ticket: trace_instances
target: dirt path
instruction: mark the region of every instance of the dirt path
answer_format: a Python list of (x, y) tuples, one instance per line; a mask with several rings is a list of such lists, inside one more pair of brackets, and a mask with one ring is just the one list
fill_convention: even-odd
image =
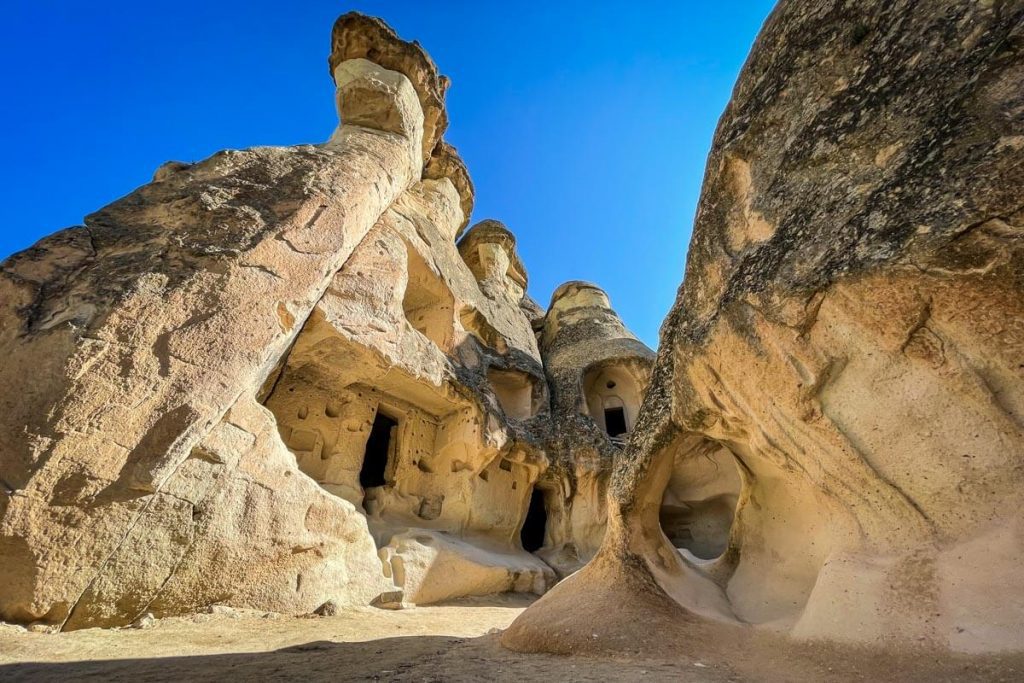
[(1021, 680), (1020, 660), (989, 663), (963, 660), (937, 664), (932, 659), (889, 660), (871, 655), (825, 650), (790, 652), (758, 646), (727, 652), (711, 646), (703, 659), (682, 658), (660, 661), (628, 654), (615, 657), (526, 655), (511, 652), (499, 646), (495, 631), (506, 628), (530, 602), (517, 596), (502, 597), (391, 612), (369, 608), (347, 611), (332, 617), (295, 617), (232, 612), (159, 620), (149, 629), (89, 630), (58, 634), (29, 633), (18, 627), (0, 626), (0, 681), (220, 681), (248, 680), (415, 681), (635, 681), (681, 680), (699, 682), (739, 681), (894, 680)]
[[(679, 673), (677, 664), (659, 665), (539, 655), (520, 655), (501, 648), (492, 629), (504, 629), (530, 603), (527, 599), (510, 596), (482, 601), (462, 601), (450, 606), (422, 607), (394, 612), (369, 608), (347, 611), (332, 617), (297, 618), (288, 616), (229, 613), (157, 620), (152, 628), (112, 630), (91, 629), (59, 634), (30, 633), (16, 627), (0, 627), (0, 681), (75, 680), (85, 678), (104, 681), (313, 680), (352, 681), (509, 681), (536, 680), (569, 681), (642, 680)], [(691, 680), (723, 680), (712, 675)]]

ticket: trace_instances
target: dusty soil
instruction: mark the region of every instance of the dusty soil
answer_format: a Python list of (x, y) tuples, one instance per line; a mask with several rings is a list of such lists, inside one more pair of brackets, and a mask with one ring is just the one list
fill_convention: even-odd
[(665, 659), (634, 653), (570, 656), (517, 654), (499, 646), (496, 629), (505, 629), (530, 601), (513, 595), (483, 600), (465, 600), (447, 605), (393, 611), (361, 608), (330, 617), (297, 617), (237, 611), (158, 620), (150, 628), (110, 630), (90, 629), (58, 634), (33, 633), (16, 626), (0, 626), (0, 681), (80, 680), (125, 681), (290, 680), (379, 681), (595, 681), (684, 680), (688, 681), (945, 680), (1020, 680), (1024, 675), (1024, 659), (938, 659), (933, 656), (895, 658), (823, 648), (779, 649), (777, 642), (746, 639), (744, 646), (730, 652), (728, 638), (707, 649), (707, 657), (668, 656), (672, 648), (667, 642)]

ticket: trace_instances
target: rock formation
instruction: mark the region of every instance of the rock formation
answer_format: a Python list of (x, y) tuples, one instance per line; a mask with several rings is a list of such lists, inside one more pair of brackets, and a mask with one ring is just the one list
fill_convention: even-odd
[(227, 151), (195, 164), (167, 163), (147, 185), (0, 264), (0, 614), (0, 620), (64, 629), (118, 625), (220, 605), (295, 613), (327, 613), (351, 605), (399, 606), (507, 591), (546, 593), (502, 638), (511, 649), (565, 652), (673, 646), (696, 628), (714, 634), (766, 631), (774, 637), (977, 653), (1024, 650), (1024, 178), (1024, 3), (781, 1), (762, 30), (715, 134), (682, 287), (664, 327), (657, 357), (627, 330), (598, 286), (574, 280), (557, 289), (546, 312), (527, 294), (528, 276), (510, 229), (491, 219), (469, 226), (474, 191), (467, 168), (444, 138), (448, 81), (418, 44), (402, 41), (380, 20), (348, 13), (334, 25), (329, 62), (341, 124), (325, 144)]
[[(608, 531), (598, 557), (527, 610), (502, 638), (513, 649), (570, 651), (635, 645), (651, 629), (682, 621), (744, 623), (806, 639), (971, 652), (1024, 650), (1024, 202), (1024, 6), (1019, 2), (812, 2), (781, 0), (761, 32), (714, 137), (682, 287), (664, 328), (650, 390), (611, 485)], [(623, 640), (591, 638), (594, 623)], [(661, 631), (661, 648), (677, 647), (670, 631)]]
[[(650, 353), (628, 333), (595, 290), (573, 284), (547, 314), (526, 294), (527, 274), (508, 228), (486, 220), (466, 231), (473, 202), (473, 183), (453, 148), (444, 142), (446, 80), (418, 44), (401, 41), (382, 21), (348, 13), (334, 27), (330, 60), (340, 125), (325, 145), (227, 151), (195, 164), (169, 163), (158, 169), (153, 182), (4, 262), (0, 274), (0, 385), (7, 387), (0, 400), (0, 619), (69, 629), (130, 624), (141, 616), (188, 613), (216, 604), (298, 613), (349, 605), (421, 603), (503, 591), (543, 592), (557, 580), (552, 567), (522, 547), (521, 532), (538, 480), (563, 489), (548, 498), (560, 525), (529, 550), (562, 551), (579, 533), (583, 552), (594, 552), (603, 530), (603, 499), (615, 444), (592, 424), (579, 425), (586, 408), (583, 372), (592, 368), (564, 331), (593, 324), (579, 344), (598, 343), (601, 365), (630, 385), (625, 417), (632, 426)], [(561, 425), (588, 435), (590, 464), (574, 469)], [(546, 372), (536, 334), (541, 330), (556, 367)], [(563, 397), (553, 413), (550, 385)], [(620, 349), (624, 366), (612, 368)]]
[(551, 395), (553, 431), (547, 450), (551, 465), (537, 483), (537, 495), (543, 495), (547, 514), (547, 543), (539, 553), (562, 577), (580, 568), (598, 550), (604, 535), (607, 505), (606, 494), (615, 455), (620, 451), (626, 434), (635, 426), (641, 397), (648, 384), (654, 354), (628, 331), (610, 306), (607, 294), (591, 283), (571, 281), (555, 290), (540, 335), (540, 347)]

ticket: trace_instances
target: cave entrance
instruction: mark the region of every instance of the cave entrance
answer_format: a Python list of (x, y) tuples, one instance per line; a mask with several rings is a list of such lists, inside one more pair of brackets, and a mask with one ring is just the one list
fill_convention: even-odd
[(635, 424), (640, 403), (641, 390), (640, 372), (631, 366), (624, 365), (610, 367), (604, 366), (588, 369), (584, 375), (583, 388), (585, 402), (581, 407), (585, 414), (589, 414), (596, 425), (617, 443), (622, 439), (615, 438), (625, 436)]
[(547, 515), (543, 493), (540, 489), (534, 488), (531, 494), (528, 510), (520, 534), (522, 546), (527, 552), (534, 552), (542, 547), (544, 543), (547, 523)]
[(534, 386), (532, 378), (524, 372), (501, 370), (490, 368), (487, 372), (487, 377), (502, 409), (508, 418), (524, 420), (534, 415), (537, 410), (533, 400)]
[(678, 449), (674, 456), (673, 469), (661, 501), (659, 520), (662, 531), (675, 548), (687, 551), (697, 560), (714, 560), (727, 551), (738, 502), (743, 486), (738, 460), (728, 448), (706, 439)]
[(360, 485), (365, 489), (386, 485), (385, 475), (388, 463), (391, 446), (393, 431), (398, 422), (378, 410), (366, 443), (364, 456), (359, 476)]
[(604, 412), (606, 431), (609, 436), (613, 437), (621, 435), (627, 432), (625, 413), (623, 407), (614, 407), (610, 408), (606, 408)]

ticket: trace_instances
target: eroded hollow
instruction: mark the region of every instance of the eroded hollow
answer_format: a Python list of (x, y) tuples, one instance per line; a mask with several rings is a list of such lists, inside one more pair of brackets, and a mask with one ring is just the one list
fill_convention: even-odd
[(614, 406), (616, 407), (605, 407), (604, 412), (605, 429), (608, 435), (613, 437), (618, 436), (627, 432), (625, 413), (623, 407)]
[(742, 484), (735, 457), (729, 450), (715, 443), (708, 442), (695, 449), (677, 454), (671, 477), (663, 495), (659, 516), (662, 531), (677, 549), (684, 550), (701, 560), (710, 560), (720, 557), (727, 549)]
[(431, 269), (416, 250), (410, 248), (408, 260), (409, 277), (402, 303), (404, 315), (414, 329), (443, 350), (449, 350), (452, 341), (454, 325), (454, 300), (451, 293), (440, 278)]
[(589, 368), (585, 374), (583, 384), (586, 411), (598, 426), (611, 437), (615, 437), (627, 434), (635, 423), (641, 399), (640, 382), (632, 370), (627, 367), (611, 366)]
[(521, 529), (520, 537), (523, 548), (530, 553), (538, 550), (544, 545), (547, 522), (547, 513), (543, 493), (539, 488), (534, 488), (531, 493), (530, 501), (524, 522)]
[(492, 368), (487, 371), (488, 379), (496, 397), (506, 416), (515, 419), (528, 419), (537, 413), (537, 407), (535, 397), (536, 392), (534, 380), (524, 372), (496, 369)]

